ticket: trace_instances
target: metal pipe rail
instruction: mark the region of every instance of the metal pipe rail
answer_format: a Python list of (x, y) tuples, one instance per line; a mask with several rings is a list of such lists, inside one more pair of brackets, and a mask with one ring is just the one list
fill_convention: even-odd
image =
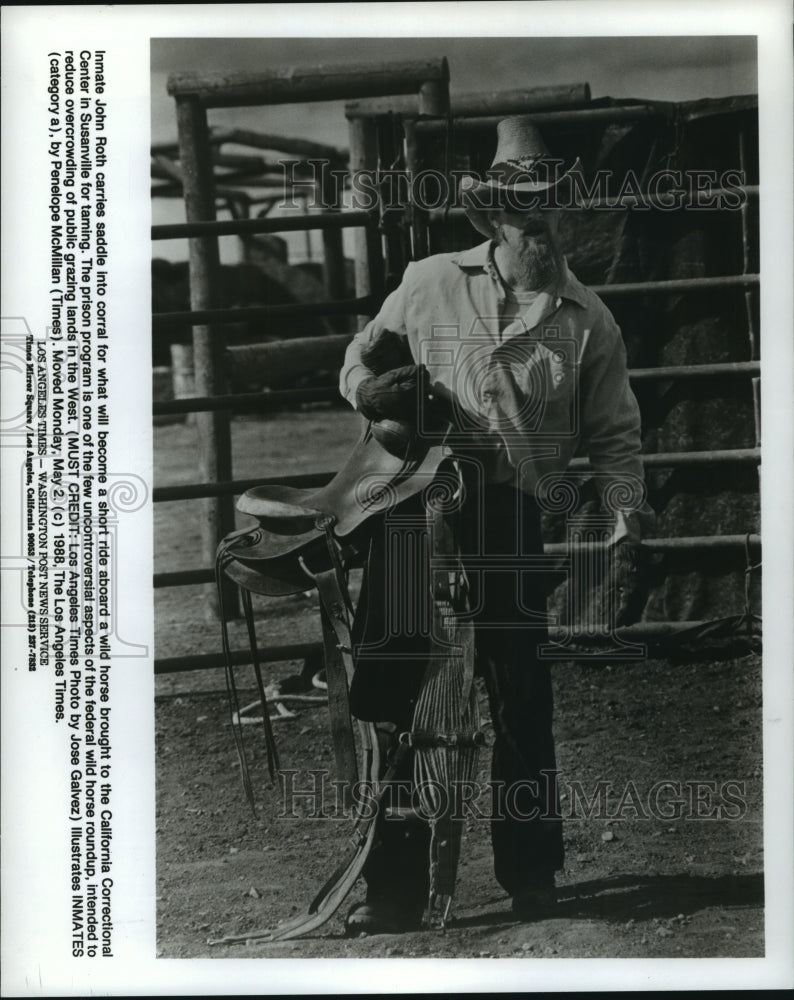
[[(190, 397), (153, 403), (153, 416), (227, 409), (237, 412), (266, 411), (274, 407), (311, 402), (333, 402), (341, 400), (336, 384), (327, 387), (293, 390), (274, 390), (267, 393), (260, 392), (233, 394), (211, 397)], [(750, 377), (760, 375), (760, 362), (738, 362), (688, 366), (672, 366), (628, 370), (631, 381), (718, 379), (729, 377)]]
[(648, 293), (668, 294), (672, 293), (710, 291), (722, 288), (741, 287), (760, 287), (760, 274), (743, 274), (737, 275), (656, 281), (616, 284), (588, 285), (590, 289), (599, 296), (647, 294)]
[(348, 228), (378, 225), (377, 215), (363, 210), (350, 210), (348, 211), (289, 216), (269, 217), (258, 219), (246, 219), (160, 224), (151, 226), (151, 240), (179, 239), (200, 236), (216, 236), (288, 232), (314, 230), (336, 230)]
[(371, 295), (360, 298), (327, 302), (301, 303), (291, 303), (268, 306), (248, 307), (154, 313), (152, 317), (152, 328), (154, 333), (177, 326), (188, 327), (203, 324), (211, 324), (215, 326), (226, 325), (255, 320), (270, 320), (283, 317), (330, 315), (373, 314), (376, 303)]
[[(760, 448), (732, 449), (692, 452), (679, 452), (648, 454), (640, 456), (645, 466), (650, 468), (665, 467), (682, 467), (703, 466), (727, 464), (755, 464), (759, 462), (761, 457)], [(573, 458), (568, 468), (574, 471), (587, 471), (592, 468), (587, 458)]]
[[(762, 545), (760, 535), (703, 536), (643, 539), (640, 544), (643, 549), (655, 553), (685, 553), (714, 552), (743, 553), (747, 544), (756, 549)], [(215, 582), (215, 573), (213, 568), (202, 568), (198, 569), (153, 573), (153, 585), (155, 589), (169, 587), (206, 584)], [(544, 544), (544, 553), (548, 555), (564, 556), (571, 552), (593, 547), (575, 543), (570, 545), (564, 542)], [(608, 544), (602, 543), (594, 547), (605, 549)]]
[(175, 73), (168, 77), (167, 92), (177, 99), (194, 98), (204, 107), (237, 107), (352, 99), (360, 97), (378, 97), (417, 91), (427, 82), (438, 81), (447, 85), (449, 78), (449, 67), (446, 58), (385, 63), (366, 63), (347, 65), (288, 67), (267, 71), (200, 74), (195, 72)]
[[(372, 314), (371, 310), (377, 304), (370, 295), (358, 299), (319, 303), (297, 303), (269, 306), (226, 309), (182, 311), (153, 314), (153, 332), (175, 326), (187, 327), (202, 324), (220, 325), (285, 316)], [(757, 273), (727, 276), (618, 284), (590, 285), (591, 290), (600, 296), (623, 296), (645, 294), (667, 294), (710, 291), (722, 288), (743, 287), (760, 287), (760, 277)]]
[[(707, 621), (686, 621), (642, 622), (601, 634), (582, 636), (574, 634), (579, 641), (618, 640), (641, 643), (646, 640), (653, 641), (675, 636), (690, 629), (701, 628), (709, 623)], [(221, 668), (225, 666), (225, 657), (219, 653), (211, 653), (154, 659), (154, 674), (161, 674), (211, 668)], [(307, 644), (294, 644), (259, 648), (258, 653), (260, 663), (270, 663), (288, 660), (299, 660), (322, 655), (323, 647), (320, 642)], [(250, 650), (240, 649), (231, 651), (231, 663), (237, 667), (252, 663)], [(552, 626), (549, 630), (550, 641), (563, 641), (572, 634), (570, 630)], [(600, 654), (594, 651), (594, 659)]]
[(333, 479), (335, 472), (310, 473), (287, 476), (263, 477), (211, 483), (197, 483), (153, 488), (152, 493), (153, 502), (164, 502), (230, 495), (239, 495), (251, 488), (266, 485), (283, 485), (303, 488), (324, 486)]
[[(224, 653), (210, 653), (154, 659), (154, 675), (166, 673), (183, 672), (195, 669), (223, 668), (226, 664)], [(292, 644), (258, 648), (258, 658), (260, 663), (269, 663), (295, 659), (307, 659), (322, 654), (323, 647), (321, 642), (312, 643)], [(236, 667), (252, 663), (250, 650), (232, 650), (230, 654), (232, 664)]]
[[(736, 197), (743, 194), (748, 198), (759, 198), (760, 190), (759, 185), (738, 185), (731, 188), (713, 188), (706, 191), (692, 192), (682, 189), (671, 189), (656, 193), (647, 192), (640, 195), (626, 195), (612, 199), (596, 197), (569, 205), (565, 204), (559, 206), (566, 211), (607, 211), (633, 209), (638, 207), (668, 211), (677, 211), (694, 207), (712, 211), (710, 201)], [(466, 219), (466, 209), (462, 206), (452, 206), (448, 208), (433, 208), (428, 213), (429, 221), (434, 224), (442, 224), (451, 219)], [(671, 205), (669, 198), (680, 198), (680, 201)]]
[(760, 362), (756, 361), (748, 362), (733, 362), (686, 366), (662, 366), (650, 368), (629, 369), (629, 377), (631, 381), (673, 380), (685, 380), (705, 378), (750, 377), (760, 375)]
[[(265, 485), (284, 485), (308, 487), (320, 487), (329, 482), (336, 473), (326, 472), (291, 476), (258, 478), (211, 483), (194, 483), (176, 486), (158, 487), (153, 488), (153, 502), (162, 502), (240, 494), (253, 487)], [(759, 448), (701, 452), (684, 452), (649, 454), (640, 457), (646, 467), (686, 467), (733, 464), (757, 464), (762, 456)], [(591, 467), (586, 458), (574, 458), (568, 467), (573, 471), (589, 471)]]
[[(705, 210), (713, 210), (712, 202), (716, 199), (720, 201), (729, 198), (735, 199), (739, 195), (743, 194), (748, 198), (758, 198), (760, 191), (759, 185), (737, 185), (730, 188), (720, 187), (694, 192), (681, 188), (669, 189), (655, 194), (643, 193), (639, 196), (633, 195), (625, 195), (619, 199), (597, 198), (586, 200), (579, 204), (570, 207), (574, 209), (605, 211), (614, 209), (649, 208), (657, 208), (668, 211), (672, 210), (669, 198), (681, 198), (680, 203), (674, 203), (675, 210), (696, 207)], [(732, 209), (740, 206), (729, 206)]]

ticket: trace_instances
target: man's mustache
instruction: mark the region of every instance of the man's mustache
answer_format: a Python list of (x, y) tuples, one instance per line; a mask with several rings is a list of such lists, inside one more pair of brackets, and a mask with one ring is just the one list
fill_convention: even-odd
[(526, 223), (522, 228), (522, 235), (530, 237), (549, 236), (550, 234), (549, 228), (545, 222), (539, 220)]

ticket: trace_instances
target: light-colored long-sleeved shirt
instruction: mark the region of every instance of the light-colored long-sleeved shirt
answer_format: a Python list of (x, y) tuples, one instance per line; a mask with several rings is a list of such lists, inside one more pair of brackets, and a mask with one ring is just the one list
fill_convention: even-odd
[[(623, 340), (613, 316), (601, 300), (578, 281), (565, 264), (555, 283), (537, 293), (511, 295), (499, 278), (493, 259), (493, 245), (490, 241), (465, 252), (437, 255), (408, 265), (400, 286), (386, 299), (379, 313), (349, 345), (340, 377), (340, 392), (354, 407), (358, 385), (373, 373), (362, 363), (362, 350), (387, 329), (407, 339), (414, 362), (426, 365), (432, 384), (440, 383), (454, 398), (458, 416), (449, 443), (457, 441), (470, 452), (479, 448), (489, 479), (508, 482), (532, 494), (543, 475), (565, 471), (575, 453), (587, 454), (600, 492), (628, 484), (626, 516), (619, 516), (614, 537), (640, 534), (652, 513), (646, 503), (635, 504), (637, 486), (643, 482), (639, 408), (629, 384)], [(630, 514), (639, 505), (640, 516)]]

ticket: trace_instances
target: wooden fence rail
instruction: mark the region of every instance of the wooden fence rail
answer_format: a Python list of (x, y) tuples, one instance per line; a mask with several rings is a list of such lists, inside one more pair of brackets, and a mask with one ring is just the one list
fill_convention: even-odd
[(323, 65), (281, 68), (256, 72), (205, 73), (189, 72), (172, 74), (168, 80), (168, 93), (177, 99), (196, 99), (205, 108), (254, 106), (377, 97), (426, 91), (434, 82), (447, 87), (449, 79), (449, 67), (445, 58), (386, 63), (378, 62), (344, 65)]
[[(523, 88), (508, 91), (463, 93), (450, 96), (451, 111), (454, 115), (523, 114), (538, 110), (586, 104), (592, 99), (589, 83), (579, 83)], [(346, 103), (345, 114), (348, 119), (363, 118), (376, 118), (390, 114), (405, 117), (416, 117), (420, 114), (419, 103), (415, 96), (387, 98), (363, 99)]]

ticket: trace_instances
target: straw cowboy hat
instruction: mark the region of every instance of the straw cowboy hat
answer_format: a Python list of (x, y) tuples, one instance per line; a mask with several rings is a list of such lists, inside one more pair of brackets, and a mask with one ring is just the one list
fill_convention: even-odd
[(581, 164), (578, 157), (572, 162), (552, 157), (531, 116), (516, 115), (504, 119), (497, 124), (497, 147), (492, 166), (486, 171), (487, 180), (480, 180), (472, 176), (464, 177), (461, 182), (461, 198), (468, 218), (477, 229), (488, 236), (491, 232), (485, 213), (501, 209), (519, 211), (537, 207), (553, 207), (554, 200), (550, 193)]

